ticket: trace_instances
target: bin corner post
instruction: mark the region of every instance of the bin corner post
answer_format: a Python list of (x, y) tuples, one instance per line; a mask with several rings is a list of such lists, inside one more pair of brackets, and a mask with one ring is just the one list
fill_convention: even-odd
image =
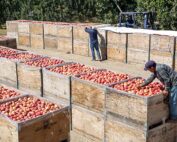
[(150, 58), (151, 52), (151, 39), (152, 37), (150, 33), (149, 38), (149, 46), (148, 57), (148, 61), (149, 61), (151, 57)]
[(126, 33), (126, 46), (125, 44), (126, 52), (126, 57), (125, 62), (127, 65), (128, 61), (128, 33)]
[(172, 67), (175, 71), (175, 67), (176, 61), (175, 62), (176, 55), (176, 49), (177, 47), (176, 42), (177, 38), (175, 36), (174, 39), (174, 44), (173, 49), (172, 62)]

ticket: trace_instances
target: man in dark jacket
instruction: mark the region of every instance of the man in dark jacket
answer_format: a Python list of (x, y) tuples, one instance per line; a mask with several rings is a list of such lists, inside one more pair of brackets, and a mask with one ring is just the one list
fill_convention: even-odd
[(97, 34), (98, 34), (96, 29), (91, 27), (89, 28), (86, 27), (85, 30), (85, 32), (89, 33), (90, 39), (90, 45), (92, 57), (92, 60), (95, 60), (95, 55), (94, 48), (96, 50), (99, 62), (100, 60), (101, 62), (101, 58), (98, 46), (98, 39)]
[(153, 81), (156, 77), (162, 83), (164, 84), (165, 88), (165, 90), (163, 92), (164, 95), (168, 95), (169, 99), (170, 117), (170, 119), (175, 120), (177, 120), (177, 72), (176, 72), (171, 68), (168, 66), (164, 64), (156, 64), (156, 62), (152, 61), (148, 61), (145, 65), (145, 66), (144, 70), (149, 71), (153, 74), (142, 84), (142, 85), (137, 88), (139, 89), (147, 85)]

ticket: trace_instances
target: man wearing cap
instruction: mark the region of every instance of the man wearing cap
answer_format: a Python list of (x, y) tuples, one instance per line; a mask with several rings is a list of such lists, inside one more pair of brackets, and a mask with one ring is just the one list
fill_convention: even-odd
[(156, 64), (156, 62), (151, 60), (145, 64), (145, 66), (144, 70), (147, 71), (147, 70), (151, 72), (153, 74), (140, 86), (138, 86), (138, 89), (147, 85), (153, 81), (156, 78), (165, 86), (165, 90), (163, 92), (164, 95), (168, 95), (169, 97), (169, 101), (170, 115), (170, 119), (173, 120), (177, 120), (177, 72), (176, 72), (171, 68), (167, 65), (163, 64)]
[(95, 54), (94, 50), (96, 50), (99, 62), (100, 60), (101, 62), (101, 58), (98, 46), (98, 40), (97, 33), (98, 35), (96, 28), (89, 27), (91, 28), (86, 27), (85, 30), (85, 32), (89, 33), (90, 39), (90, 45), (92, 57), (92, 60), (95, 61)]

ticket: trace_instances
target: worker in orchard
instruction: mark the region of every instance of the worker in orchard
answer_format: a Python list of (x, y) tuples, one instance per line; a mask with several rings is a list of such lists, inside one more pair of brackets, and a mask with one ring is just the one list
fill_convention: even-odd
[(97, 28), (92, 27), (94, 28), (90, 27), (91, 28), (86, 27), (85, 30), (85, 32), (89, 33), (90, 39), (90, 45), (92, 57), (92, 60), (95, 61), (96, 59), (95, 54), (95, 50), (96, 50), (99, 62), (100, 60), (101, 62), (101, 58), (98, 46), (98, 36), (97, 38), (98, 33), (96, 29)]
[(177, 120), (177, 72), (176, 72), (171, 68), (167, 65), (163, 64), (158, 64), (154, 61), (150, 60), (145, 65), (145, 66), (144, 70), (147, 71), (147, 70), (151, 72), (152, 74), (142, 85), (138, 86), (138, 89), (147, 85), (153, 81), (156, 77), (163, 85), (164, 83), (165, 88), (163, 92), (164, 95), (168, 96), (169, 100), (170, 118), (172, 121)]

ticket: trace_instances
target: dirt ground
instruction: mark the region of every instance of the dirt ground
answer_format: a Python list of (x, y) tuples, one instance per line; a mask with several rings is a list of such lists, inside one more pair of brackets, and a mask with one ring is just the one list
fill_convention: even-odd
[(40, 49), (35, 49), (23, 47), (18, 47), (19, 49), (31, 51), (36, 53), (53, 57), (57, 57), (65, 60), (66, 61), (70, 61), (82, 63), (87, 65), (94, 66), (98, 68), (106, 69), (117, 72), (131, 74), (129, 75), (136, 76), (140, 76), (146, 78), (151, 74), (149, 73), (144, 71), (144, 65), (140, 64), (127, 64), (115, 61), (106, 60), (101, 62), (97, 61), (91, 61), (91, 57), (86, 57), (78, 55), (71, 54), (67, 54), (59, 52)]

